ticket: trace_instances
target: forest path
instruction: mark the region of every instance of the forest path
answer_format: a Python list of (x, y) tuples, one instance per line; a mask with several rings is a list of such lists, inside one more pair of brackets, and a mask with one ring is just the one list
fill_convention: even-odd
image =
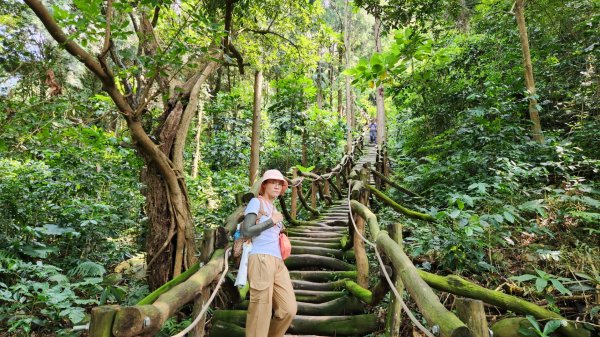
[[(348, 234), (349, 208), (347, 197), (333, 202), (311, 225), (288, 227), (288, 235), (292, 244), (292, 254), (285, 262), (291, 277), (298, 306), (298, 312), (287, 332), (287, 336), (364, 336), (380, 329), (380, 321), (376, 314), (368, 313), (367, 305), (345, 290), (345, 280), (356, 280), (356, 270), (353, 250), (342, 250), (342, 238)], [(236, 310), (218, 310), (214, 312), (210, 336), (244, 336), (244, 330), (248, 301), (244, 300)], [(374, 165), (376, 157), (376, 146), (366, 146), (363, 155), (355, 164), (354, 169), (361, 168), (363, 164), (368, 162)], [(347, 187), (342, 191), (347, 194)]]

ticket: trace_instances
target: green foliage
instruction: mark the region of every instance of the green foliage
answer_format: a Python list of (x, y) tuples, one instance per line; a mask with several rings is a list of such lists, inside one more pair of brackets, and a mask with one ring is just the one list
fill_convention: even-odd
[(522, 274), (524, 275), (510, 277), (510, 279), (514, 280), (520, 283), (535, 280), (535, 288), (537, 292), (541, 293), (545, 290), (549, 293), (555, 289), (560, 293), (564, 295), (572, 295), (572, 292), (561, 283), (567, 281), (573, 281), (570, 279), (556, 276), (545, 272), (541, 270), (535, 269), (537, 275), (527, 274)]
[[(96, 259), (111, 251), (113, 261), (123, 259), (132, 247), (125, 238), (119, 239), (125, 230), (135, 232), (140, 216), (139, 212), (141, 201), (135, 172), (140, 165), (132, 152), (119, 146), (116, 138), (96, 128), (73, 127), (55, 122), (22, 144), (33, 147), (29, 158), (24, 154), (23, 159), (0, 159), (0, 213), (5, 220), (2, 225), (7, 235), (0, 245), (4, 249), (25, 258), (36, 258), (61, 257), (61, 265), (66, 266), (86, 257)], [(121, 181), (118, 186), (115, 179)]]
[(536, 319), (532, 315), (527, 315), (526, 318), (530, 322), (532, 326), (528, 328), (524, 327), (519, 327), (518, 332), (526, 336), (537, 337), (549, 337), (555, 331), (562, 326), (566, 326), (567, 322), (564, 320), (551, 320), (547, 322), (544, 326), (543, 331), (541, 328)]
[(294, 163), (302, 163), (302, 151), (303, 145), (306, 149), (306, 162), (315, 166), (316, 171), (320, 172), (329, 167), (333, 167), (341, 157), (341, 144), (344, 134), (343, 123), (334, 112), (317, 108), (314, 104), (309, 103), (315, 98), (316, 90), (313, 81), (305, 77), (298, 78), (291, 76), (278, 81), (274, 85), (277, 90), (268, 109), (269, 122), (268, 127), (275, 130), (267, 143), (265, 166), (278, 168), (283, 171), (287, 171)]
[(5, 332), (17, 335), (29, 335), (34, 331), (51, 331), (66, 335), (72, 325), (80, 323), (86, 319), (86, 311), (89, 306), (100, 305), (109, 301), (122, 300), (125, 291), (120, 287), (112, 285), (106, 282), (105, 269), (99, 264), (89, 261), (84, 261), (65, 274), (62, 269), (50, 264), (46, 264), (41, 261), (35, 263), (22, 261), (5, 254), (0, 254), (0, 299), (4, 304), (0, 309), (0, 324)]

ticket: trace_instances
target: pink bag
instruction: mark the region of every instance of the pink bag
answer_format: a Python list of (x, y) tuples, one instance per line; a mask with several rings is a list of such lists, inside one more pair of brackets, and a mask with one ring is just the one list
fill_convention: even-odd
[(283, 260), (287, 259), (291, 254), (291, 243), (289, 239), (285, 233), (281, 232), (279, 235), (279, 242), (281, 255)]

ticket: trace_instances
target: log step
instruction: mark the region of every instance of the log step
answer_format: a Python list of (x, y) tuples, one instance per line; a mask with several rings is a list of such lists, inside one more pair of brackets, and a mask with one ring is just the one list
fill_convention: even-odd
[(324, 231), (316, 232), (295, 232), (289, 231), (288, 234), (289, 237), (308, 237), (312, 239), (313, 238), (340, 238), (344, 235), (343, 234), (334, 232), (322, 232)]
[[(297, 315), (294, 319), (287, 333), (306, 335), (349, 336), (363, 336), (378, 329), (378, 320), (376, 314), (360, 314), (362, 315), (344, 316), (313, 316)], [(240, 337), (244, 336), (244, 329), (246, 317), (246, 310), (216, 310), (213, 314), (213, 325), (211, 331), (210, 336), (215, 336)]]
[(299, 243), (297, 242), (296, 244), (292, 244), (292, 255), (308, 254), (329, 257), (337, 258), (338, 259), (351, 260), (353, 261), (355, 257), (353, 250), (345, 251), (340, 250), (342, 249), (336, 249), (321, 247), (316, 247), (311, 244), (307, 242)]
[(356, 280), (356, 271), (299, 271), (293, 270), (289, 272), (291, 278), (297, 280), (303, 280), (315, 282), (324, 282), (337, 280), (342, 278), (346, 278)]
[(330, 282), (314, 282), (302, 280), (294, 280), (293, 278), (292, 283), (294, 289), (303, 290), (319, 290), (326, 291), (337, 290), (341, 289), (345, 287), (345, 279), (338, 280)]
[(339, 271), (348, 271), (355, 270), (355, 266), (353, 265), (335, 258), (324, 256), (308, 254), (298, 254), (296, 255), (292, 255), (285, 260), (285, 264), (289, 270), (296, 270), (310, 268), (317, 268), (321, 269), (326, 268), (330, 270)]
[(290, 238), (290, 241), (292, 245), (292, 250), (295, 245), (302, 246), (317, 247), (335, 249), (339, 249), (341, 248), (341, 244), (339, 240), (336, 242), (314, 242), (304, 240), (292, 238)]

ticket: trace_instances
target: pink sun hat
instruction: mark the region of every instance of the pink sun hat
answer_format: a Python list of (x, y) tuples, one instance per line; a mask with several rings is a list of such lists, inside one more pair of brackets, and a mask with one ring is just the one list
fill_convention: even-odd
[(287, 181), (280, 171), (276, 169), (273, 169), (265, 171), (261, 179), (261, 186), (265, 181), (270, 180), (277, 180), (282, 181), (283, 185), (281, 190), (280, 195), (283, 195), (287, 189), (289, 185)]

